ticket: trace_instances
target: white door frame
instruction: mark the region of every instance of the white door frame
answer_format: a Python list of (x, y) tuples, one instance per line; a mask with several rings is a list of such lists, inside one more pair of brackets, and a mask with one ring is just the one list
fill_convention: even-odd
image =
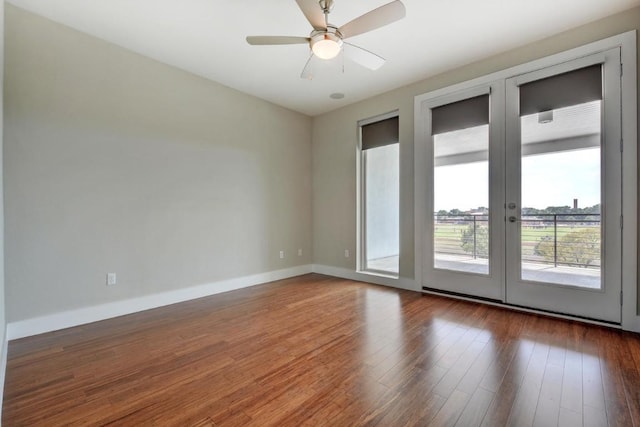
[[(504, 143), (503, 124), (504, 110), (503, 106), (504, 96), (504, 82), (498, 81), (455, 92), (427, 100), (421, 104), (421, 115), (430, 117), (434, 108), (483, 95), (489, 95), (489, 142), (488, 147), (489, 160), (489, 201), (490, 215), (488, 219), (490, 236), (489, 259), (489, 271), (488, 275), (433, 268), (434, 250), (433, 239), (428, 237), (424, 239), (424, 256), (420, 263), (425, 274), (425, 281), (419, 285), (435, 289), (500, 301), (504, 300), (504, 226), (502, 206), (504, 197), (504, 180), (502, 167), (490, 167), (494, 165), (502, 165), (504, 160), (502, 147)], [(430, 197), (426, 197), (426, 209), (427, 219), (424, 223), (425, 236), (433, 236), (434, 230), (433, 214), (434, 210), (432, 192), (434, 180), (434, 145), (430, 119), (425, 122), (424, 146), (421, 168), (426, 170), (425, 178)]]
[(628, 32), (510, 68), (416, 96), (414, 100), (414, 164), (415, 248), (415, 280), (419, 289), (426, 279), (422, 266), (425, 255), (424, 249), (426, 226), (425, 220), (428, 216), (427, 203), (429, 189), (427, 185), (427, 172), (423, 162), (427, 156), (426, 131), (427, 125), (422, 104), (430, 99), (508, 78), (617, 47), (621, 48), (623, 76), (621, 80), (622, 106), (623, 184), (622, 195), (623, 199), (622, 214), (625, 219), (622, 246), (622, 287), (624, 295), (622, 310), (622, 329), (640, 332), (640, 316), (638, 312), (638, 287), (637, 276), (638, 254), (637, 236), (638, 228), (637, 190), (638, 168), (637, 109), (636, 30)]
[(602, 83), (604, 95), (602, 103), (601, 156), (601, 225), (603, 233), (602, 245), (601, 276), (602, 289), (593, 289), (539, 282), (532, 282), (521, 279), (521, 261), (520, 222), (506, 222), (506, 303), (534, 308), (616, 323), (621, 323), (621, 252), (621, 232), (620, 227), (621, 205), (621, 161), (620, 140), (621, 136), (620, 73), (620, 48), (610, 50), (509, 78), (506, 82), (506, 168), (507, 172), (506, 187), (506, 203), (514, 203), (518, 208), (506, 214), (521, 217), (521, 137), (519, 103), (519, 85), (601, 63), (604, 70)]

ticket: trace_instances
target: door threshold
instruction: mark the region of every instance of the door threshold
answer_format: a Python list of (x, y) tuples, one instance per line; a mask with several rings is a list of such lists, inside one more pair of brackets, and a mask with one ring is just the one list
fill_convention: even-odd
[(617, 329), (621, 329), (621, 323), (600, 320), (587, 317), (571, 315), (542, 309), (537, 309), (519, 305), (506, 303), (496, 299), (489, 298), (478, 296), (472, 296), (460, 293), (432, 288), (422, 286), (422, 293), (427, 294), (431, 294), (456, 299), (479, 303), (512, 310), (568, 320), (569, 320)]

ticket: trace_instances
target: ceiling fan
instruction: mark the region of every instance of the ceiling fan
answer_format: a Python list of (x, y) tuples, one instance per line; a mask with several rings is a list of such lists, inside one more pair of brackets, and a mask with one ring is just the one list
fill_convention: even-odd
[[(345, 39), (371, 31), (392, 23), (405, 17), (405, 5), (399, 0), (393, 1), (356, 18), (339, 28), (329, 23), (329, 16), (334, 4), (334, 0), (295, 0), (299, 7), (313, 28), (309, 37), (284, 36), (249, 36), (245, 38), (250, 45), (272, 45), (309, 44), (312, 52), (301, 74), (302, 78), (311, 78), (310, 65), (313, 56), (326, 60), (334, 58), (342, 51), (351, 60), (367, 68), (374, 70), (379, 68), (385, 63), (385, 59), (367, 50), (344, 41)], [(349, 45), (348, 51), (343, 49), (343, 45)]]

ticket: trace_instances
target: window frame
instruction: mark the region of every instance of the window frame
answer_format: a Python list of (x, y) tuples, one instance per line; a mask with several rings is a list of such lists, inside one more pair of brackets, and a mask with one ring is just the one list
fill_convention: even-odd
[[(360, 273), (384, 277), (397, 280), (400, 276), (400, 254), (399, 252), (398, 271), (394, 273), (389, 271), (367, 268), (366, 213), (366, 171), (366, 150), (362, 150), (362, 127), (371, 124), (396, 117), (400, 120), (399, 110), (395, 110), (357, 121), (358, 131), (358, 138), (356, 158), (357, 192), (357, 243), (356, 248), (357, 254), (356, 267), (356, 271)], [(398, 141), (390, 145), (398, 144), (398, 167), (400, 167), (401, 152), (402, 148), (400, 135), (399, 131)], [(401, 243), (400, 222), (397, 229), (398, 237), (398, 250), (400, 253)], [(400, 180), (400, 168), (399, 171), (399, 193), (401, 189)], [(399, 211), (401, 208), (399, 194), (398, 207)]]

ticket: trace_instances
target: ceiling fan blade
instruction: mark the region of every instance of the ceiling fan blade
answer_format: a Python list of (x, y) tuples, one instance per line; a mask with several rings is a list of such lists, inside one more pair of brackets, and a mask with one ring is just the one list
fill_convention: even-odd
[(363, 66), (372, 70), (377, 70), (387, 61), (378, 55), (360, 47), (354, 45), (350, 43), (345, 42), (344, 55), (351, 60)]
[(314, 56), (315, 55), (311, 54), (304, 67), (301, 73), (300, 77), (304, 79), (310, 80), (314, 79), (313, 78), (311, 63)]
[(296, 2), (303, 13), (309, 22), (315, 30), (325, 30), (326, 28), (325, 16), (323, 11), (320, 6), (318, 0), (296, 0)]
[(310, 38), (306, 37), (284, 36), (247, 36), (246, 41), (251, 45), (281, 45), (298, 44), (302, 44), (309, 43)]
[(340, 33), (346, 38), (351, 37), (377, 29), (401, 19), (405, 17), (406, 11), (404, 4), (400, 0), (396, 0), (371, 11), (353, 20), (339, 28)]

